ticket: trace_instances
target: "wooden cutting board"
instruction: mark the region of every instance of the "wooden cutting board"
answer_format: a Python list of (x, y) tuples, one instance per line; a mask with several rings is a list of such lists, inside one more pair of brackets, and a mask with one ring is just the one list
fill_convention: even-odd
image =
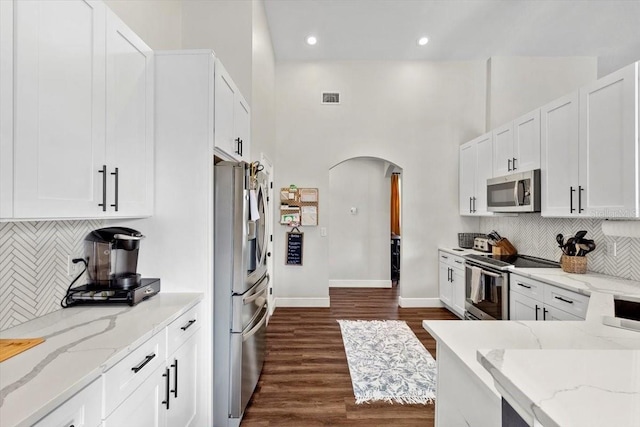
[(0, 363), (12, 357), (37, 345), (45, 341), (44, 338), (33, 338), (29, 339), (0, 339)]

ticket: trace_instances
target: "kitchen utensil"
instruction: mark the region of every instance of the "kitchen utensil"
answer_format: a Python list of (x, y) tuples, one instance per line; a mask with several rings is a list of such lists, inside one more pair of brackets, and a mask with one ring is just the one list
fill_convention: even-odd
[(565, 251), (564, 246), (564, 237), (561, 233), (556, 236), (556, 240), (560, 247), (564, 254)]
[(579, 231), (575, 234), (574, 239), (579, 240), (583, 239), (587, 232), (586, 230), (583, 230)]
[(571, 237), (566, 240), (564, 247), (564, 251), (566, 255), (570, 256), (574, 256), (575, 254), (575, 248), (574, 239), (575, 238)]

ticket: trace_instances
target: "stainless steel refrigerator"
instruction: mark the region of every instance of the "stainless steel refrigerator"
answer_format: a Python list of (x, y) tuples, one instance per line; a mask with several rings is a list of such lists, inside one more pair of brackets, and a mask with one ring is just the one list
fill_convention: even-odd
[(235, 427), (239, 425), (247, 405), (257, 384), (264, 361), (266, 349), (266, 322), (268, 314), (267, 299), (269, 277), (267, 273), (266, 260), (267, 238), (266, 234), (267, 194), (265, 175), (243, 162), (221, 162), (215, 165), (214, 246), (214, 392), (213, 398), (214, 427)]

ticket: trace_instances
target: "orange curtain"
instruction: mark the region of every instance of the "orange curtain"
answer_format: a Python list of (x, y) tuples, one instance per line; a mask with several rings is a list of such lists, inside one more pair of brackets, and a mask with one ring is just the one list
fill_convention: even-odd
[(391, 233), (399, 236), (401, 235), (400, 228), (400, 181), (399, 174), (394, 173), (391, 177), (391, 210), (390, 214), (391, 222)]

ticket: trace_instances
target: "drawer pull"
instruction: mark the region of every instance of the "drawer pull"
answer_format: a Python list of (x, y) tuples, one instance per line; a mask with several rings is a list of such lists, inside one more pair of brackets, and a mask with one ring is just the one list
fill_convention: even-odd
[(458, 260), (454, 261), (459, 264), (463, 264), (463, 262)]
[(185, 326), (181, 327), (181, 330), (185, 331), (190, 327), (196, 322), (196, 319), (191, 319), (193, 320), (189, 320), (187, 324)]
[(531, 286), (526, 285), (519, 282), (517, 282), (517, 285), (528, 289), (531, 289)]
[(574, 302), (574, 301), (562, 298), (563, 297), (558, 296), (554, 296), (554, 298), (566, 303), (573, 304)]
[(130, 369), (135, 373), (137, 373), (147, 365), (152, 359), (156, 357), (156, 354), (154, 353), (150, 355), (148, 355), (146, 356), (144, 361), (143, 361), (138, 365)]
[(442, 254), (441, 258), (446, 259), (448, 259), (448, 257), (443, 255)]

